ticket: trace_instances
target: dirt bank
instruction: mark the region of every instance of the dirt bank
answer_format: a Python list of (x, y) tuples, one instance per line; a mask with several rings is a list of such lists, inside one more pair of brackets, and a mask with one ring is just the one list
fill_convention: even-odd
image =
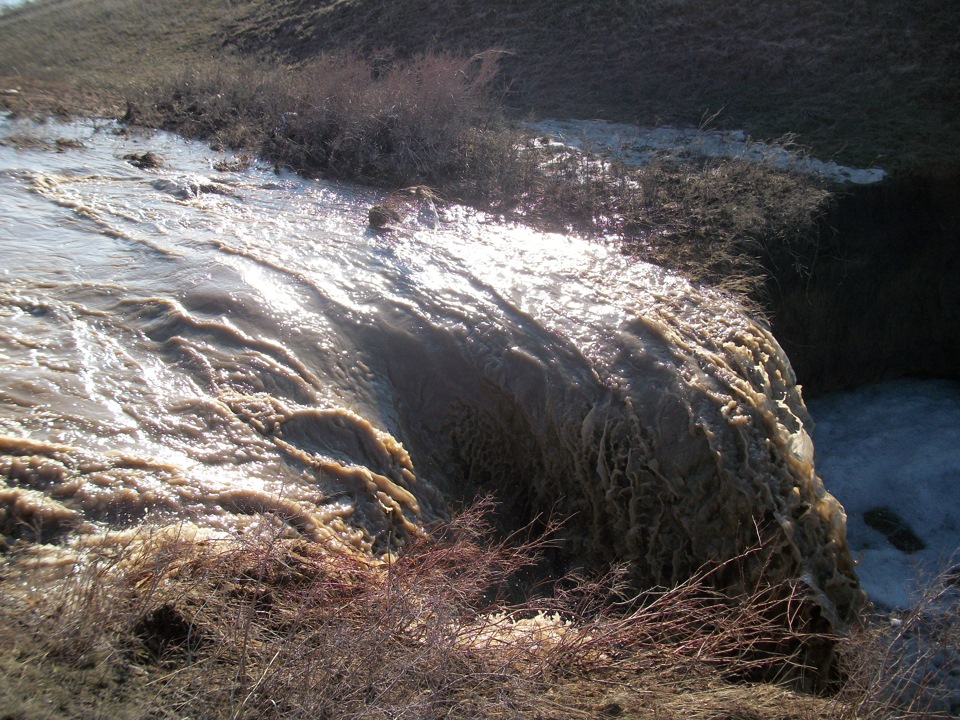
[(960, 181), (960, 165), (953, 164), (898, 173), (876, 185), (850, 187), (837, 194), (820, 226), (817, 257), (809, 274), (783, 272), (770, 286), (771, 309), (775, 334), (789, 356), (807, 395), (909, 375), (960, 378), (960, 366), (955, 362), (960, 350)]

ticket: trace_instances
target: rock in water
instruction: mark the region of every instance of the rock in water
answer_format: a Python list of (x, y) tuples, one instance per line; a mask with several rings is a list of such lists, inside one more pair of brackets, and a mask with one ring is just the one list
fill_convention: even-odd
[(368, 212), (368, 221), (371, 228), (378, 229), (382, 229), (393, 223), (399, 222), (401, 219), (399, 212), (395, 209), (386, 205), (373, 205)]

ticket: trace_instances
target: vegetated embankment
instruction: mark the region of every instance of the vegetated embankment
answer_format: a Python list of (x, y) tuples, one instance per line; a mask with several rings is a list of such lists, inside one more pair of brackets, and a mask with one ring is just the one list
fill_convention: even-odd
[[(705, 8), (684, 3), (612, 3), (596, 9), (582, 3), (406, 3), (124, 3), (101, 5), (60, 0), (17, 9), (0, 19), (3, 105), (17, 112), (125, 111), (128, 121), (174, 129), (229, 145), (246, 145), (299, 170), (394, 187), (427, 182), (444, 195), (548, 224), (626, 238), (635, 251), (702, 281), (746, 292), (773, 308), (772, 324), (796, 357), (802, 383), (823, 388), (911, 371), (951, 372), (941, 359), (914, 363), (916, 338), (956, 337), (949, 282), (955, 277), (956, 211), (949, 194), (957, 152), (957, 84), (954, 5), (946, 2), (853, 4), (849, 7), (774, 4)], [(292, 666), (271, 640), (290, 642), (298, 622), (275, 626), (278, 591), (256, 585), (268, 565), (314, 598), (324, 589), (283, 573), (298, 562), (285, 555), (275, 564), (259, 549), (257, 570), (225, 562), (230, 580), (180, 560), (175, 575), (200, 593), (185, 610), (162, 595), (135, 595), (119, 644), (95, 634), (72, 655), (56, 633), (35, 651), (19, 646), (20, 671), (52, 661), (57, 671), (117, 673), (111, 689), (158, 666), (177, 707), (187, 710), (213, 696), (224, 716), (293, 713), (290, 676), (276, 677), (273, 670)], [(810, 179), (730, 161), (661, 164), (635, 171), (540, 147), (511, 130), (498, 101), (505, 101), (508, 113), (604, 115), (612, 119), (697, 124), (706, 119), (768, 138), (798, 131), (800, 141), (849, 162), (874, 163), (902, 171), (884, 184), (837, 197)], [(415, 613), (377, 616), (370, 626), (400, 629), (358, 649), (359, 664), (329, 672), (328, 658), (309, 664), (309, 690), (322, 686), (333, 695), (308, 695), (310, 713), (357, 709), (356, 698), (390, 700), (389, 708), (477, 710), (482, 689), (504, 688), (508, 671), (418, 675), (413, 687), (361, 673), (383, 657), (380, 647), (440, 647), (436, 627), (421, 636), (422, 619), (461, 614), (414, 594)], [(79, 627), (70, 607), (110, 607), (114, 591), (94, 562), (67, 584), (62, 605), (40, 610), (37, 618), (66, 618), (66, 632)], [(887, 711), (883, 660), (856, 679), (873, 678), (855, 699), (860, 711), (836, 703), (833, 713)], [(198, 664), (197, 637), (224, 637), (217, 623), (200, 617), (205, 607), (227, 607), (220, 616), (241, 618), (231, 643), (207, 645), (207, 664)], [(665, 712), (664, 707), (600, 694), (604, 702), (577, 712)], [(160, 587), (169, 578), (165, 566), (124, 576), (117, 592)], [(891, 294), (874, 280), (908, 259), (918, 280)], [(749, 700), (673, 711), (679, 715), (737, 714)], [(202, 675), (179, 686), (176, 679), (204, 667), (227, 673), (211, 685)], [(862, 225), (873, 223), (893, 255), (880, 257)], [(844, 342), (842, 330), (864, 324), (864, 339)], [(897, 317), (896, 332), (864, 320)], [(928, 172), (937, 154), (949, 168), (943, 175)], [(554, 671), (563, 664), (537, 659), (533, 667)], [(206, 602), (226, 587), (228, 605)], [(606, 663), (617, 654), (605, 645), (596, 656)], [(920, 298), (924, 312), (900, 311)], [(936, 240), (913, 244), (928, 227)], [(391, 602), (399, 597), (389, 582), (382, 586)], [(831, 295), (838, 276), (846, 281), (840, 295)], [(163, 547), (148, 558), (177, 557)], [(543, 685), (521, 688), (544, 698)], [(510, 708), (531, 708), (510, 696)]]

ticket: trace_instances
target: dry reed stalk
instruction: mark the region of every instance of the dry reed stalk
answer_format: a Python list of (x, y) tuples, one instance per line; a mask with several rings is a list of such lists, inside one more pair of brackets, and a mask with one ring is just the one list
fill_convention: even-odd
[[(817, 671), (806, 660), (809, 649), (836, 640), (807, 630), (803, 586), (793, 583), (757, 587), (735, 598), (712, 587), (712, 574), (729, 566), (706, 570), (677, 587), (638, 596), (629, 590), (622, 567), (596, 577), (568, 576), (514, 600), (548, 542), (545, 538), (497, 540), (489, 521), (490, 505), (482, 503), (394, 555), (378, 561), (334, 554), (314, 544), (282, 538), (277, 525), (266, 521), (258, 534), (232, 538), (198, 538), (186, 530), (145, 532), (95, 543), (70, 575), (31, 597), (32, 619), (16, 632), (25, 633), (20, 668), (44, 662), (113, 679), (112, 692), (149, 692), (150, 703), (169, 712), (219, 718), (597, 717), (594, 697), (614, 697), (617, 707), (662, 708), (662, 717), (672, 717), (683, 693), (703, 693), (720, 703), (721, 689), (739, 686), (749, 698), (749, 682), (795, 681)], [(778, 691), (812, 717), (880, 717), (897, 706), (898, 717), (921, 718), (920, 706), (902, 703), (917, 676), (917, 664), (892, 664), (890, 652), (869, 643), (852, 656), (847, 642), (840, 645), (848, 669), (851, 656), (862, 664), (825, 711), (825, 700)], [(936, 637), (955, 639), (956, 620)]]

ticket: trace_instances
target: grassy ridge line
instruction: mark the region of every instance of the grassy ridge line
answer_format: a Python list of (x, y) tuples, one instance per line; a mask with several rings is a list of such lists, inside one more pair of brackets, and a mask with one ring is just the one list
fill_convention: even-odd
[(597, 117), (646, 124), (673, 123), (696, 126), (709, 117), (718, 126), (745, 130), (758, 138), (774, 139), (790, 132), (822, 157), (852, 164), (907, 168), (960, 162), (960, 5), (950, 0), (847, 0), (774, 1), (761, 4), (682, 0), (624, 1), (601, 3), (489, 0), (408, 0), (386, 3), (363, 0), (276, 0), (212, 0), (202, 3), (167, 0), (157, 2), (45, 0), (6, 12), (0, 19), (0, 73), (53, 77), (59, 72), (115, 89), (138, 84), (170, 65), (236, 47), (245, 55), (278, 57), (298, 64), (328, 52), (360, 49), (369, 56), (408, 58), (429, 50), (471, 54), (500, 47), (508, 104), (521, 114)]
[(132, 2), (128, 0), (105, 0), (93, 3), (82, 0), (42, 0), (9, 9), (0, 16), (0, 89), (20, 91), (0, 97), (0, 102), (12, 111), (27, 114), (59, 114), (116, 115), (123, 112), (125, 91), (152, 83), (170, 74), (171, 68), (216, 56), (224, 28), (220, 23), (229, 21), (237, 7), (228, 0), (209, 0), (199, 4), (183, 0), (161, 0), (157, 2)]
[(712, 115), (716, 124), (771, 140), (791, 132), (822, 156), (865, 166), (879, 163), (888, 168), (960, 160), (960, 5), (950, 0), (848, 0), (775, 0), (759, 3), (700, 0), (625, 0), (599, 3), (496, 0), (408, 0), (386, 3), (370, 0), (281, 1), (251, 7), (251, 13), (230, 28), (228, 40), (248, 52), (270, 51), (299, 62), (335, 48), (362, 48), (371, 55), (386, 52), (407, 57), (431, 48), (470, 53), (496, 46), (506, 51), (503, 62), (510, 103), (521, 113), (696, 126)]

